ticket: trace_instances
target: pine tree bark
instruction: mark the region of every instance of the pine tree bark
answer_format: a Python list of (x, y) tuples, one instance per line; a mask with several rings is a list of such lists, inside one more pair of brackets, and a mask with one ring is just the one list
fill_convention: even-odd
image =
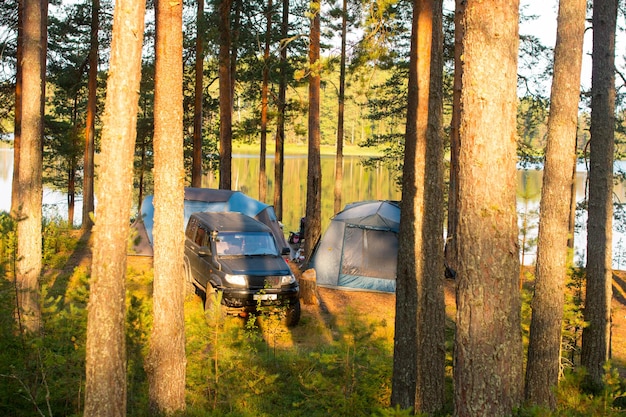
[(204, 0), (197, 0), (196, 34), (195, 47), (195, 60), (194, 115), (193, 146), (192, 166), (191, 187), (202, 187), (202, 168), (203, 110), (202, 106), (203, 100), (203, 82), (204, 50), (203, 35), (205, 30), (204, 17)]
[(505, 2), (490, 0), (468, 0), (461, 21), (463, 32), (463, 87), (460, 98), (459, 209), (458, 233), (460, 257), (457, 278), (457, 307), (454, 370), (456, 416), (509, 416), (522, 401), (522, 351), (519, 279), (519, 254), (516, 206), (516, 88), (519, 4), (517, 0)]
[(287, 41), (289, 26), (289, 0), (283, 0), (282, 5), (281, 39), (280, 52), (280, 70), (278, 100), (278, 111), (275, 146), (275, 165), (274, 188), (274, 207), (278, 220), (282, 220), (283, 216), (283, 190), (284, 168), (284, 152), (285, 130), (286, 96), (286, 89), (287, 83), (286, 79), (287, 59)]
[(458, 225), (458, 203), (459, 187), (458, 183), (459, 171), (459, 157), (460, 139), (459, 135), (460, 117), (460, 101), (462, 86), (462, 62), (461, 58), (463, 54), (462, 50), (463, 30), (461, 23), (461, 19), (464, 13), (465, 4), (465, 0), (455, 0), (455, 12), (454, 19), (455, 23), (454, 38), (454, 67), (453, 90), (453, 109), (450, 127), (450, 157), (449, 174), (448, 209), (445, 250), (445, 258), (446, 266), (453, 271), (458, 270), (458, 260), (459, 256), (457, 235)]
[(219, 134), (220, 140), (220, 169), (219, 188), (230, 190), (232, 178), (232, 91), (231, 66), (231, 59), (230, 12), (232, 0), (221, 0), (218, 7), (219, 19), (219, 96), (220, 122)]
[(320, 149), (321, 145), (320, 120), (320, 54), (321, 4), (319, 0), (311, 0), (310, 5), (311, 21), (309, 55), (309, 104), (308, 127), (309, 142), (308, 147), (307, 189), (306, 212), (305, 243), (305, 258), (308, 260), (321, 234), (321, 189), (322, 181)]
[(342, 201), (343, 167), (344, 122), (345, 102), (346, 63), (347, 23), (347, 0), (343, 0), (342, 5), (341, 40), (340, 72), (338, 102), (338, 113), (336, 147), (335, 172), (334, 201), (334, 213), (341, 211)]
[(18, 0), (17, 38), (16, 47), (16, 60), (17, 62), (16, 69), (15, 102), (14, 123), (14, 139), (13, 143), (14, 151), (13, 170), (11, 200), (11, 207), (10, 211), (12, 216), (17, 217), (19, 205), (19, 194), (20, 186), (19, 182), (21, 137), (22, 111), (22, 73), (23, 51), (24, 34), (23, 33), (23, 18), (24, 0)]
[(82, 221), (82, 229), (85, 231), (91, 231), (93, 224), (92, 216), (95, 208), (94, 199), (94, 176), (95, 164), (94, 160), (95, 150), (95, 121), (97, 110), (97, 86), (99, 43), (98, 37), (100, 4), (100, 0), (92, 0), (91, 23), (89, 62), (88, 83), (88, 97), (86, 121), (85, 134), (85, 142), (83, 172), (83, 198)]
[(184, 187), (183, 142), (183, 69), (182, 2), (171, 2), (167, 0), (157, 0), (156, 7), (154, 134), (155, 165), (154, 174), (154, 245), (153, 326), (150, 342), (150, 350), (147, 362), (151, 410), (160, 415), (170, 415), (185, 409), (185, 369), (186, 365), (185, 346), (183, 255), (184, 251)]
[(561, 361), (561, 335), (564, 301), (564, 281), (568, 271), (568, 248), (570, 199), (562, 197), (571, 195), (572, 173), (575, 168), (576, 157), (575, 153), (582, 58), (586, 10), (586, 0), (560, 0), (559, 5), (557, 33), (554, 56), (554, 72), (552, 84), (546, 153), (540, 207), (535, 288), (532, 304), (532, 315), (525, 382), (525, 397), (528, 403), (556, 408), (555, 388), (558, 383)]
[(127, 399), (126, 382), (125, 301), (126, 250), (130, 227), (128, 219), (131, 213), (133, 162), (141, 68), (141, 57), (144, 28), (145, 2), (141, 0), (117, 0), (114, 12), (112, 43), (103, 122), (101, 162), (98, 166), (98, 206), (94, 231), (94, 241), (87, 328), (86, 358), (85, 405), (84, 415), (90, 417), (125, 416)]
[(594, 0), (593, 5), (593, 14), (592, 21), (593, 31), (590, 144), (589, 193), (587, 235), (587, 278), (584, 320), (588, 325), (583, 329), (581, 357), (581, 363), (588, 373), (589, 389), (598, 390), (603, 387), (604, 365), (609, 358), (610, 342), (610, 324), (612, 289), (612, 205), (615, 116), (615, 37), (617, 14), (617, 0)]
[(267, 177), (266, 166), (267, 144), (268, 107), (269, 72), (270, 58), (270, 50), (272, 23), (272, 14), (273, 4), (272, 0), (267, 0), (266, 23), (265, 44), (264, 48), (262, 81), (261, 94), (261, 122), (260, 149), (259, 188), (259, 200), (265, 203), (267, 194)]
[(41, 312), (39, 292), (39, 281), (42, 269), (42, 155), (44, 80), (42, 76), (45, 66), (45, 36), (42, 32), (44, 17), (43, 4), (41, 0), (23, 0), (22, 19), (23, 26), (22, 53), (21, 68), (21, 112), (20, 141), (18, 155), (19, 162), (17, 166), (18, 171), (17, 204), (16, 210), (18, 240), (17, 245), (16, 277), (18, 308), (18, 319), (23, 330), (34, 333), (41, 329)]
[(412, 408), (418, 412), (432, 413), (441, 409), (444, 404), (445, 360), (445, 316), (443, 256), (443, 169), (442, 114), (443, 99), (442, 84), (443, 59), (442, 4), (441, 0), (416, 0), (413, 4), (413, 17), (404, 167), (396, 294), (396, 310), (392, 404), (405, 408)]

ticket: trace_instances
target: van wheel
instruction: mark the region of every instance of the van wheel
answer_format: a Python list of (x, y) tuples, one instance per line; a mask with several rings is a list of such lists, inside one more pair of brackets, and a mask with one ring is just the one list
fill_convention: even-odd
[(289, 327), (294, 327), (299, 323), (301, 315), (301, 308), (300, 301), (299, 299), (294, 303), (289, 304), (286, 311), (286, 315), (284, 321), (285, 325)]

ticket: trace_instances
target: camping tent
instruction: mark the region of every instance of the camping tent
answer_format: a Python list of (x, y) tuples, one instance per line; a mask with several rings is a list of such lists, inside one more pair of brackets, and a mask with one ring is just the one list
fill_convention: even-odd
[[(275, 238), (279, 248), (289, 248), (280, 224), (277, 219), (273, 207), (252, 198), (238, 191), (186, 187), (184, 199), (184, 225), (185, 229), (191, 214), (198, 212), (239, 212), (254, 218), (269, 226)], [(140, 211), (141, 217), (134, 222), (132, 227), (135, 231), (133, 254), (152, 256), (152, 252), (154, 216), (153, 196), (149, 195), (143, 200)]]
[(396, 286), (396, 275), (399, 225), (400, 221), (400, 207), (398, 202), (390, 201), (366, 201), (349, 204), (332, 218), (330, 224), (315, 249), (308, 266), (316, 269), (317, 285), (393, 292)]

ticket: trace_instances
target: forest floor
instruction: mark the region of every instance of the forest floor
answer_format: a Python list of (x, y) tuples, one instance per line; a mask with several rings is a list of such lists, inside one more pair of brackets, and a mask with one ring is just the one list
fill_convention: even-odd
[[(393, 337), (393, 327), (395, 315), (395, 294), (370, 292), (366, 291), (353, 291), (339, 290), (317, 287), (319, 305), (303, 305), (303, 315), (312, 317), (318, 320), (328, 320), (332, 323), (337, 320), (347, 317), (346, 310), (351, 308), (362, 317), (368, 317), (371, 322), (389, 323), (390, 329), (390, 336)], [(614, 271), (613, 280), (612, 321), (612, 336), (611, 351), (613, 364), (618, 370), (622, 378), (626, 378), (626, 271)], [(447, 316), (446, 327), (453, 331), (456, 312), (455, 289), (455, 282), (451, 280), (445, 280), (445, 289), (446, 315)], [(533, 285), (530, 281), (524, 285)]]
[[(393, 343), (395, 312), (395, 294), (375, 292), (342, 290), (318, 287), (317, 292), (318, 303), (310, 305), (302, 304), (302, 316), (300, 324), (289, 330), (289, 337), (279, 342), (283, 347), (296, 346), (311, 348), (342, 337), (340, 329), (350, 325), (349, 321), (356, 317), (359, 321), (371, 325), (375, 334)], [(626, 271), (615, 271), (613, 278), (612, 321), (612, 363), (619, 371), (622, 378), (626, 378)], [(453, 280), (445, 280), (446, 332), (448, 338), (453, 337), (456, 310), (455, 295), (455, 284)], [(64, 269), (69, 272), (78, 266), (91, 267), (91, 254), (87, 244), (83, 246), (71, 256)], [(128, 256), (128, 268), (143, 269), (152, 268), (152, 257)], [(532, 285), (531, 281), (524, 285)], [(202, 303), (198, 296), (197, 302)], [(453, 342), (448, 340), (448, 345)]]

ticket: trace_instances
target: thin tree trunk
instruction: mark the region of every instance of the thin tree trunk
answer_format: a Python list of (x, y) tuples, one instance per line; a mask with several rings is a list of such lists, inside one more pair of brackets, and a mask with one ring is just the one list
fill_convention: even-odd
[(334, 197), (334, 213), (338, 213), (341, 209), (342, 201), (343, 165), (344, 124), (345, 98), (346, 59), (346, 45), (347, 23), (347, 0), (343, 0), (342, 5), (341, 47), (340, 68), (338, 107), (337, 135), (336, 144), (335, 176)]
[(219, 56), (219, 97), (220, 119), (220, 169), (219, 188), (231, 190), (232, 170), (232, 102), (230, 45), (231, 41), (230, 36), (230, 18), (231, 0), (221, 0), (219, 4), (219, 31), (220, 35)]
[(320, 148), (321, 144), (320, 123), (320, 70), (319, 65), (320, 55), (321, 5), (319, 0), (312, 0), (310, 4), (310, 11), (312, 15), (310, 32), (309, 63), (310, 72), (309, 77), (309, 104), (308, 127), (309, 136), (307, 182), (306, 216), (305, 239), (305, 259), (309, 259), (313, 249), (321, 234), (321, 189), (322, 181)]
[(591, 107), (588, 223), (587, 230), (587, 280), (584, 319), (588, 324), (583, 330), (582, 339), (581, 364), (587, 369), (589, 386), (593, 390), (599, 390), (603, 387), (604, 365), (609, 358), (610, 344), (610, 325), (612, 286), (612, 203), (615, 117), (615, 37), (617, 14), (617, 0), (594, 0), (593, 5), (593, 33)]
[(456, 416), (509, 416), (521, 402), (523, 393), (521, 320), (520, 311), (518, 230), (516, 208), (516, 90), (519, 2), (515, 0), (504, 3), (494, 0), (467, 0), (461, 23), (463, 30), (463, 86), (460, 99), (460, 130), (458, 223), (459, 257), (457, 276), (457, 305), (454, 371)]
[(20, 324), (26, 331), (37, 332), (41, 327), (41, 310), (39, 302), (39, 280), (42, 269), (42, 241), (41, 237), (42, 219), (42, 158), (44, 82), (42, 76), (45, 64), (43, 26), (43, 9), (41, 0), (23, 0), (23, 30), (21, 72), (22, 89), (21, 112), (21, 135), (19, 149), (18, 179), (17, 228), (18, 241), (17, 246), (16, 276), (18, 295), (18, 313)]
[(266, 33), (263, 62), (264, 61), (262, 80), (261, 97), (261, 125), (260, 148), (259, 189), (259, 200), (265, 203), (267, 194), (267, 183), (266, 160), (268, 109), (268, 87), (269, 81), (270, 49), (272, 22), (272, 9), (273, 7), (272, 0), (267, 0), (266, 27)]
[(459, 256), (457, 235), (458, 231), (458, 203), (459, 187), (458, 183), (459, 173), (459, 157), (460, 139), (459, 135), (460, 115), (460, 101), (462, 86), (462, 51), (463, 29), (461, 23), (461, 19), (464, 13), (465, 4), (464, 0), (455, 0), (454, 63), (453, 102), (453, 109), (450, 130), (450, 157), (447, 223), (446, 243), (444, 248), (445, 252), (445, 260), (447, 268), (449, 268), (448, 275), (452, 277), (457, 269)]
[(239, 44), (241, 20), (241, 14), (243, 5), (241, 0), (230, 0), (232, 9), (234, 9), (234, 18), (231, 26), (230, 57), (230, 72), (231, 104), (231, 110), (234, 114), (234, 106), (235, 90), (237, 78), (238, 48)]
[(72, 157), (68, 171), (68, 191), (67, 195), (68, 211), (68, 227), (70, 228), (74, 225), (75, 202), (76, 176), (76, 164), (74, 161), (74, 157)]
[(582, 56), (586, 9), (586, 0), (560, 0), (559, 6), (557, 34), (554, 56), (554, 68), (545, 163), (540, 208), (535, 289), (532, 305), (532, 315), (525, 383), (525, 396), (528, 403), (556, 408), (555, 392), (560, 372), (561, 339), (564, 299), (564, 282), (567, 272), (570, 201), (562, 196), (571, 195), (572, 172), (575, 168), (575, 151)]
[(204, 0), (197, 0), (196, 34), (195, 47), (196, 54), (195, 59), (195, 84), (194, 107), (193, 155), (192, 160), (192, 170), (191, 187), (202, 187), (202, 145), (203, 133), (202, 129), (203, 123), (203, 111), (202, 107), (203, 99), (203, 75), (204, 53), (203, 34), (205, 29), (204, 20)]
[(154, 260), (153, 311), (154, 319), (147, 366), (148, 370), (151, 409), (157, 414), (170, 415), (185, 409), (185, 367), (186, 363), (183, 301), (184, 295), (183, 267), (184, 245), (184, 209), (183, 118), (182, 3), (173, 3), (166, 0), (157, 0), (156, 9), (154, 131), (155, 166), (154, 171), (155, 190), (154, 207)]
[(91, 24), (89, 62), (88, 85), (88, 97), (86, 121), (83, 177), (83, 195), (82, 228), (85, 231), (91, 231), (93, 224), (92, 217), (95, 209), (94, 202), (94, 186), (95, 124), (95, 119), (97, 111), (97, 84), (99, 43), (98, 39), (99, 23), (100, 0), (92, 0)]
[(279, 64), (280, 72), (278, 100), (278, 107), (277, 127), (275, 145), (275, 167), (274, 190), (274, 207), (278, 220), (282, 220), (283, 216), (283, 190), (284, 168), (284, 152), (285, 130), (286, 92), (287, 42), (289, 26), (289, 0), (283, 0), (282, 20), (281, 25), (280, 66)]
[(131, 212), (132, 196), (132, 172), (141, 70), (141, 57), (144, 28), (145, 4), (144, 0), (117, 0), (114, 12), (112, 43), (103, 124), (101, 162), (98, 166), (98, 194), (97, 224), (94, 230), (94, 241), (87, 328), (86, 358), (85, 405), (84, 415), (90, 417), (104, 417), (125, 416), (127, 399), (125, 325), (125, 292), (126, 250), (130, 227), (128, 220)]
[(444, 403), (445, 357), (445, 307), (443, 285), (443, 200), (442, 196), (443, 180), (442, 105), (443, 101), (442, 82), (442, 38), (442, 2), (438, 0), (415, 0), (413, 7), (413, 17), (409, 87), (403, 178), (403, 189), (397, 275), (396, 326), (394, 349), (394, 364), (392, 404), (422, 412), (431, 413), (441, 409)]
[(19, 181), (20, 163), (21, 136), (22, 114), (22, 67), (24, 34), (23, 31), (23, 18), (24, 0), (18, 0), (18, 16), (16, 60), (17, 60), (16, 71), (15, 102), (14, 139), (13, 143), (14, 147), (13, 175), (12, 182), (11, 205), (11, 215), (17, 218), (19, 207), (19, 197), (20, 185)]

